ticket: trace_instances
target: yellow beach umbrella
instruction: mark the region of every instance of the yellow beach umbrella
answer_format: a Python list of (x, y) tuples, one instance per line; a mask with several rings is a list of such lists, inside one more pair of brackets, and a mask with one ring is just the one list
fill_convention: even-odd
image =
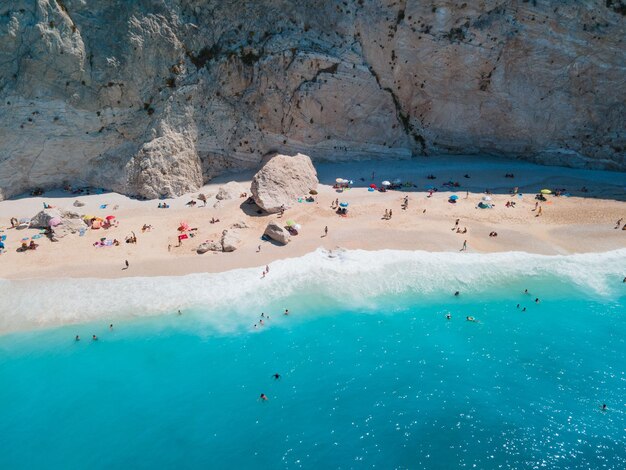
[(552, 194), (552, 191), (548, 189), (542, 189), (540, 192), (543, 194)]

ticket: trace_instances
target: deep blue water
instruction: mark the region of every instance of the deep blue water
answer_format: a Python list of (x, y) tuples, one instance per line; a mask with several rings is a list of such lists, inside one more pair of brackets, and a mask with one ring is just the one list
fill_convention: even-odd
[[(201, 309), (147, 319), (117, 322), (111, 332), (105, 322), (0, 336), (0, 469), (200, 468), (626, 468), (626, 297), (602, 298), (581, 295), (552, 298), (546, 288), (538, 305), (518, 291), (435, 297), (421, 302), (416, 295), (385, 299), (380, 308), (350, 310), (330, 299), (304, 294), (262, 306), (272, 316), (265, 326), (255, 329), (246, 323), (225, 332), (204, 320), (210, 313)], [(283, 305), (291, 306), (289, 317), (281, 315)], [(516, 308), (518, 301), (528, 307), (525, 313)], [(474, 316), (479, 323), (465, 321), (466, 314)], [(605, 413), (598, 409), (602, 403), (609, 405)]]

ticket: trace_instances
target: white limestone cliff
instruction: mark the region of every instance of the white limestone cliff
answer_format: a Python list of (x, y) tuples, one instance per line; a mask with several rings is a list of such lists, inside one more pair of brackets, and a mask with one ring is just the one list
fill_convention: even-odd
[(38, 186), (91, 185), (149, 198), (187, 193), (224, 170), (257, 168), (269, 152), (305, 153), (314, 159), (407, 158), (437, 153), (490, 154), (524, 158), (550, 164), (626, 170), (626, 73), (626, 3), (622, 0), (478, 0), (469, 2), (405, 0), (257, 0), (253, 2), (231, 0), (11, 0), (0, 5), (0, 199)]

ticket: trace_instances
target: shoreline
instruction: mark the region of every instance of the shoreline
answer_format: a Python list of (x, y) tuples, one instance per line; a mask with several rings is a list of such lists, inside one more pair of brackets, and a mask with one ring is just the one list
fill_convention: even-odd
[(460, 254), (449, 252), (386, 250), (373, 251), (357, 250), (330, 252), (321, 249), (298, 258), (276, 261), (266, 277), (259, 276), (259, 268), (243, 268), (215, 273), (193, 273), (182, 276), (110, 278), (50, 278), (23, 280), (0, 280), (0, 302), (4, 308), (0, 320), (0, 335), (75, 325), (115, 323), (142, 318), (175, 318), (178, 310), (191, 314), (218, 331), (229, 332), (250, 326), (261, 310), (275, 314), (287, 308), (296, 312), (319, 300), (324, 304), (375, 312), (394, 302), (416, 301), (437, 304), (450, 298), (456, 290), (462, 293), (461, 303), (469, 300), (478, 301), (487, 293), (493, 298), (509, 299), (527, 289), (545, 300), (584, 298), (615, 300), (625, 298), (626, 291), (622, 280), (626, 257), (626, 248), (610, 252), (563, 255), (541, 255), (521, 252), (479, 253)]
[[(114, 193), (75, 196), (58, 190), (39, 197), (25, 197), (0, 202), (0, 226), (7, 237), (7, 251), (0, 256), (1, 279), (84, 278), (107, 279), (130, 277), (180, 276), (193, 273), (211, 273), (268, 265), (278, 260), (298, 258), (319, 248), (376, 251), (383, 249), (437, 252), (458, 252), (467, 239), (468, 252), (485, 253), (518, 251), (546, 255), (613, 251), (626, 247), (626, 231), (613, 229), (617, 220), (626, 217), (626, 190), (617, 183), (620, 173), (546, 167), (526, 162), (488, 159), (432, 159), (427, 162), (354, 162), (316, 165), (321, 183), (314, 203), (294, 202), (281, 220), (274, 215), (259, 215), (240, 198), (217, 201), (214, 194), (227, 181), (238, 181), (242, 191), (249, 193), (250, 172), (224, 175), (195, 193), (167, 200), (170, 209), (157, 209), (158, 200), (139, 201)], [(84, 236), (68, 235), (56, 243), (42, 237), (36, 252), (16, 253), (22, 238), (31, 237), (39, 231), (7, 229), (9, 217), (33, 217), (43, 206), (43, 201), (61, 208), (99, 216), (114, 215), (120, 225), (106, 230), (87, 230)], [(203, 241), (219, 239), (222, 231), (242, 221), (250, 228), (237, 230), (242, 243), (235, 252), (196, 254), (195, 249)], [(284, 222), (291, 219), (302, 225), (300, 234), (284, 247), (260, 240), (267, 221), (276, 220)], [(367, 191), (372, 172), (376, 173), (374, 181), (398, 177), (416, 184), (416, 188), (381, 193)], [(534, 195), (543, 187), (566, 188), (572, 197), (548, 196), (540, 217), (536, 217)], [(197, 229), (196, 236), (177, 247), (177, 227), (182, 221)], [(334, 176), (354, 179), (355, 187), (339, 194), (328, 183)], [(350, 204), (348, 218), (338, 217), (329, 205), (337, 198)], [(206, 207), (186, 207), (186, 203), (201, 192), (210, 196)], [(485, 195), (476, 189), (491, 188), (492, 209), (475, 208)], [(93, 243), (103, 237), (120, 240), (120, 246), (94, 248)], [(461, 183), (461, 187), (451, 191), (442, 184), (448, 180)], [(131, 246), (123, 241), (133, 231), (139, 242)], [(521, 196), (510, 196), (506, 187), (520, 187)], [(392, 220), (382, 220), (386, 209), (393, 209)], [(440, 190), (429, 197), (426, 187), (434, 185)], [(460, 196), (456, 204), (447, 203), (451, 194)], [(452, 230), (457, 219), (465, 234)], [(408, 209), (401, 210), (404, 196), (409, 196)], [(71, 206), (76, 198), (85, 205), (79, 208)], [(152, 230), (141, 233), (143, 224), (152, 225)], [(515, 173), (515, 179), (504, 179), (505, 172)], [(507, 200), (516, 202), (515, 208), (504, 207)], [(436, 180), (425, 179), (430, 172), (438, 175)], [(577, 191), (583, 185), (589, 190), (584, 195)], [(329, 229), (328, 236), (323, 236), (326, 225)], [(490, 232), (497, 232), (498, 237), (489, 237)], [(214, 216), (220, 223), (209, 223)], [(131, 265), (123, 270), (126, 259)], [(471, 172), (471, 180), (463, 177)]]

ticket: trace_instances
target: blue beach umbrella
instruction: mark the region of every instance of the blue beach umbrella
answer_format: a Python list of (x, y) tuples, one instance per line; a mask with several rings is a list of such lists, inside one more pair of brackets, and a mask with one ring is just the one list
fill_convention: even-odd
[(457, 195), (453, 195), (448, 199), (453, 200), (458, 200), (459, 197)]
[(346, 202), (342, 202), (338, 205), (343, 208), (348, 207), (349, 204)]

